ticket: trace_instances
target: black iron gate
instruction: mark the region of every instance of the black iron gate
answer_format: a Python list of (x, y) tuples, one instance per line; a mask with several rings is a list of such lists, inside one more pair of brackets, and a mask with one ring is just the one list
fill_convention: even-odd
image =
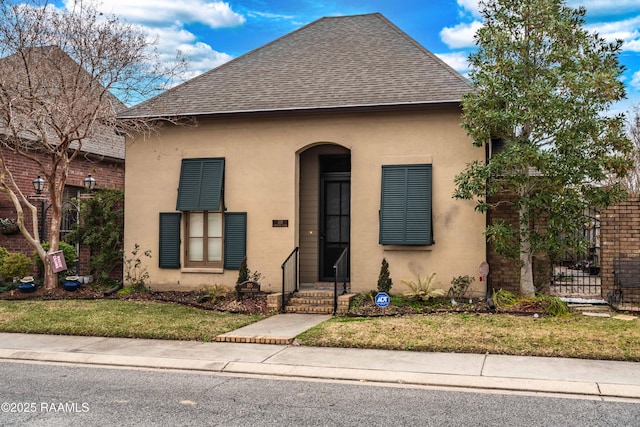
[(601, 299), (601, 259), (600, 236), (600, 214), (599, 210), (589, 209), (585, 214), (585, 221), (579, 237), (586, 241), (587, 245), (586, 252), (577, 250), (570, 252), (562, 258), (552, 260), (552, 268), (551, 293), (560, 297), (592, 299)]

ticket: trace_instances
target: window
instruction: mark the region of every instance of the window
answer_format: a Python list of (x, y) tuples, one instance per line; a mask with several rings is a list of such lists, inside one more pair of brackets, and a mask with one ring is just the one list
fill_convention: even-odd
[(187, 239), (185, 263), (187, 267), (222, 267), (223, 243), (222, 233), (223, 227), (223, 216), (221, 212), (199, 212), (195, 211), (185, 213), (185, 227)]
[(433, 244), (432, 235), (431, 200), (432, 199), (431, 188), (432, 168), (430, 164), (420, 164), (416, 165), (402, 165), (382, 166), (382, 183), (380, 215), (380, 226), (379, 243), (385, 245), (429, 245)]
[[(246, 254), (246, 212), (225, 212), (223, 196), (224, 170), (224, 158), (205, 158), (203, 159), (184, 159), (182, 163), (177, 203), (177, 212), (160, 213), (160, 251), (159, 262), (161, 268), (180, 268), (182, 255), (185, 267), (239, 269), (241, 263)], [(183, 232), (184, 246), (181, 241), (181, 226), (184, 226)]]

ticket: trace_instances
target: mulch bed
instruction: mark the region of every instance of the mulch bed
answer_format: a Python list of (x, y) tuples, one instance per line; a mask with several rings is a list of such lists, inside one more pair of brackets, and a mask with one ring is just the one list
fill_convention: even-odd
[[(74, 291), (67, 291), (60, 287), (50, 290), (46, 290), (40, 286), (33, 293), (23, 293), (16, 289), (0, 293), (0, 300), (51, 300), (74, 299), (90, 300), (113, 299), (136, 301), (149, 301), (183, 305), (194, 308), (213, 311), (252, 314), (265, 314), (269, 312), (267, 308), (266, 294), (262, 293), (238, 300), (231, 295), (227, 297), (213, 300), (207, 299), (203, 291), (194, 291), (182, 292), (174, 291), (127, 293), (129, 294), (114, 293), (106, 297), (103, 291), (91, 285), (84, 285)], [(363, 298), (354, 305), (346, 316), (357, 317), (399, 316), (416, 314), (487, 313), (497, 313), (483, 300), (475, 300), (471, 303), (462, 302), (452, 306), (448, 300), (436, 300), (416, 307), (408, 305), (401, 306), (391, 305), (385, 308), (380, 308), (369, 298)], [(514, 315), (531, 316), (535, 314), (542, 316), (545, 311), (540, 304), (529, 302), (520, 304), (516, 304), (501, 312)]]
[(48, 291), (39, 285), (34, 292), (28, 293), (21, 292), (17, 289), (0, 292), (0, 300), (64, 300), (68, 299), (87, 300), (117, 299), (122, 300), (159, 302), (183, 305), (199, 309), (215, 311), (251, 314), (265, 314), (269, 312), (267, 308), (266, 294), (259, 294), (237, 300), (232, 295), (224, 298), (210, 299), (201, 291), (178, 292), (174, 291), (158, 292), (114, 293), (108, 296), (104, 296), (104, 291), (90, 285), (84, 285), (74, 291), (66, 291), (62, 286)]

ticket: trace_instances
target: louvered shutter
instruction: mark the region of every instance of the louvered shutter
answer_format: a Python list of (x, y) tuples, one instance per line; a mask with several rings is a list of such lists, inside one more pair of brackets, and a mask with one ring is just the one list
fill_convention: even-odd
[(224, 214), (224, 269), (239, 269), (242, 261), (246, 255), (246, 234), (247, 216), (246, 212), (234, 213), (229, 212)]
[(221, 201), (223, 188), (224, 168), (224, 158), (208, 158), (204, 159), (183, 159), (181, 170), (176, 211), (220, 211), (222, 205)]
[(169, 213), (160, 213), (159, 248), (159, 268), (167, 268), (176, 269), (180, 268), (180, 226), (181, 214), (178, 212), (173, 212)]
[(432, 245), (431, 226), (431, 193), (432, 170), (431, 165), (425, 164), (423, 165), (395, 165), (382, 167), (382, 180), (380, 218), (380, 233), (379, 240), (381, 244), (412, 245)]

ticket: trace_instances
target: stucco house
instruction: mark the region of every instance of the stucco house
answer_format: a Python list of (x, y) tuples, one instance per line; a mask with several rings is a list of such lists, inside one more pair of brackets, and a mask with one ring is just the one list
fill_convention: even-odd
[[(262, 273), (261, 289), (278, 293), (283, 283), (281, 264), (298, 247), (300, 287), (333, 280), (333, 263), (348, 246), (348, 279), (352, 292), (375, 290), (382, 260), (386, 257), (394, 284), (391, 293), (403, 291), (402, 282), (435, 272), (446, 291), (453, 276), (478, 276), (478, 266), (486, 259), (485, 216), (475, 212), (473, 202), (453, 200), (454, 178), (469, 161), (484, 160), (484, 149), (474, 148), (461, 125), (461, 97), (471, 89), (468, 81), (380, 14), (323, 18), (125, 111), (120, 117), (185, 118), (185, 126), (167, 125), (151, 137), (132, 140), (126, 147), (125, 212), (125, 252), (137, 244), (152, 251), (153, 263), (147, 263), (151, 289), (186, 290), (214, 284), (235, 285), (241, 260), (246, 257), (250, 270)], [(476, 279), (474, 295), (484, 295), (485, 285)]]

